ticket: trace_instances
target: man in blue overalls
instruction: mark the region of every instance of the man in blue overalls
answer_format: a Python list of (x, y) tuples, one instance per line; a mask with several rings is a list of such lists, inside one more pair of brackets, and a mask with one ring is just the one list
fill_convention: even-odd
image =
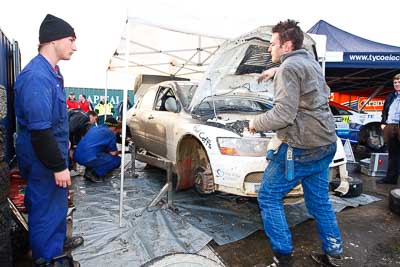
[[(20, 74), (15, 84), (15, 110), (19, 129), (16, 144), (16, 153), (19, 167), (23, 176), (27, 179), (28, 183), (25, 195), (25, 204), (27, 208), (29, 217), (29, 234), (33, 257), (36, 266), (51, 266), (55, 263), (54, 258), (63, 255), (63, 249), (66, 236), (66, 224), (68, 187), (71, 183), (70, 173), (67, 167), (69, 141), (68, 136), (68, 127), (67, 112), (63, 78), (57, 65), (60, 60), (69, 60), (76, 50), (74, 29), (64, 20), (48, 14), (41, 24), (39, 32), (39, 54), (29, 62)], [(69, 266), (72, 262), (72, 258), (61, 257), (57, 262), (58, 266)]]
[(92, 127), (81, 140), (74, 152), (74, 160), (81, 165), (85, 166), (86, 168), (84, 177), (92, 182), (101, 182), (103, 177), (109, 172), (119, 167), (121, 163), (121, 159), (118, 155), (118, 150), (116, 144), (116, 134), (120, 133), (121, 129), (121, 125), (114, 117), (108, 117), (103, 125), (96, 127)]

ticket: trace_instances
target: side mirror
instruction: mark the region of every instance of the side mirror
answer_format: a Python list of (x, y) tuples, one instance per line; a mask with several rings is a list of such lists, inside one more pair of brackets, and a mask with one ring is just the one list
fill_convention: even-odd
[(165, 109), (170, 112), (174, 112), (174, 113), (178, 112), (178, 107), (176, 99), (174, 97), (170, 97), (166, 99), (165, 104)]

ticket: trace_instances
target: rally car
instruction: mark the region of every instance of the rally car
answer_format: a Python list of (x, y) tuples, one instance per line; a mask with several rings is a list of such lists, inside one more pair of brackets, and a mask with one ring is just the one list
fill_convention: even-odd
[(383, 133), (380, 126), (381, 117), (381, 113), (371, 113), (361, 112), (351, 109), (351, 108), (329, 100), (330, 107), (335, 119), (336, 133), (343, 141), (349, 140), (353, 144), (358, 144), (363, 145), (374, 151), (381, 151), (384, 147)]
[[(138, 86), (135, 93), (136, 105), (127, 112), (127, 122), (138, 153), (172, 162), (173, 170), (177, 178), (176, 189), (184, 189), (195, 187), (200, 193), (209, 193), (219, 191), (238, 195), (256, 197), (260, 187), (264, 170), (268, 163), (266, 159), (267, 145), (274, 132), (259, 132), (254, 135), (246, 131), (249, 121), (253, 116), (263, 113), (272, 108), (272, 81), (257, 83), (258, 75), (265, 69), (275, 66), (268, 51), (269, 41), (271, 37), (271, 27), (261, 27), (239, 38), (223, 44), (201, 82), (185, 81), (167, 81), (151, 86)], [(335, 157), (330, 166), (343, 176), (347, 175), (345, 167), (346, 159), (342, 144), (338, 139), (338, 147)], [(305, 46), (309, 51), (313, 51), (314, 41), (306, 34)]]

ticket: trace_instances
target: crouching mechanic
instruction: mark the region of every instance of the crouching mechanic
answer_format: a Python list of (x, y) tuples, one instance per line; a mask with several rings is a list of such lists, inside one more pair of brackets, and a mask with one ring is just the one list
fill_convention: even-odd
[(313, 56), (303, 48), (303, 33), (295, 21), (288, 20), (279, 23), (272, 28), (272, 36), (270, 45), (268, 50), (271, 54), (272, 62), (281, 64), (278, 68), (270, 69), (262, 73), (260, 80), (274, 76), (274, 104), (272, 109), (263, 114), (257, 116), (249, 122), (249, 130), (253, 132), (274, 130), (282, 142), (272, 156), (264, 173), (261, 187), (258, 194), (258, 199), (265, 232), (269, 239), (274, 255), (273, 261), (278, 266), (298, 266), (292, 257), (293, 248), (291, 235), (286, 219), (283, 206), (283, 198), (292, 188), (301, 183), (303, 188), (306, 207), (317, 223), (318, 231), (322, 244), (323, 254), (312, 254), (312, 259), (325, 266), (338, 266), (340, 262), (340, 256), (342, 252), (342, 241), (335, 214), (330, 203), (328, 190), (329, 184), (328, 178), (329, 164), (333, 158), (336, 150), (336, 139), (334, 119), (328, 105), (330, 90), (326, 83), (320, 66)]
[(121, 125), (114, 117), (108, 117), (103, 125), (95, 127), (90, 129), (78, 144), (74, 153), (74, 160), (81, 165), (86, 166), (84, 177), (93, 182), (101, 182), (107, 173), (119, 167), (121, 163), (121, 159), (118, 155), (118, 150), (116, 144), (116, 134), (121, 133)]
[[(68, 155), (68, 130), (67, 111), (63, 78), (57, 65), (60, 60), (69, 60), (76, 50), (74, 29), (64, 20), (48, 14), (41, 24), (39, 32), (39, 54), (30, 61), (17, 78), (14, 88), (15, 96), (15, 110), (19, 129), (16, 142), (16, 152), (18, 164), (23, 177), (27, 179), (27, 187), (25, 195), (25, 205), (28, 211), (29, 218), (28, 222), (30, 243), (35, 266), (64, 266), (79, 265), (71, 257), (62, 255), (65, 246), (68, 187), (71, 183), (70, 173), (67, 167)], [(78, 245), (83, 243), (82, 237), (76, 237), (68, 245)]]

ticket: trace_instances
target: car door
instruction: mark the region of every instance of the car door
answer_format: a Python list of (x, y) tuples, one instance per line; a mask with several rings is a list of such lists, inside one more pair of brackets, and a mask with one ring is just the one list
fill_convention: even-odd
[(132, 136), (134, 141), (137, 148), (143, 148), (147, 150), (146, 143), (146, 129), (150, 114), (152, 113), (153, 108), (156, 94), (158, 87), (154, 88), (150, 88), (138, 101), (136, 105), (133, 109), (128, 112), (128, 118)]
[(176, 99), (174, 92), (171, 87), (160, 86), (158, 91), (156, 95), (156, 99), (153, 110), (152, 112), (148, 114), (147, 122), (146, 127), (146, 148), (154, 154), (162, 157), (167, 159), (167, 149), (168, 145), (172, 140), (173, 136), (168, 136), (168, 133), (173, 133), (173, 128), (176, 122), (177, 113), (172, 112), (165, 110), (165, 102), (167, 98), (172, 97)]

